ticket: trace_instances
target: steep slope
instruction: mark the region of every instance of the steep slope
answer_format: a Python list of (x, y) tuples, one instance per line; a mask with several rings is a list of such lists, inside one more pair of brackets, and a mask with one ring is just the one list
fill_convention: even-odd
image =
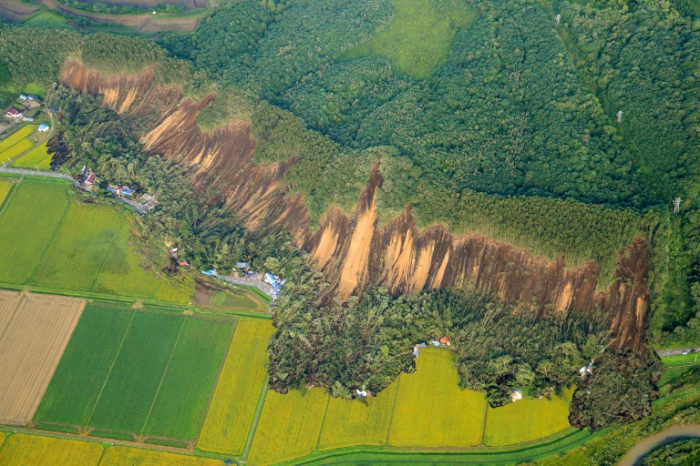
[(454, 286), (491, 293), (506, 301), (537, 310), (542, 315), (548, 312), (592, 314), (601, 311), (615, 338), (616, 346), (642, 349), (648, 321), (650, 299), (646, 284), (649, 267), (649, 245), (640, 237), (620, 253), (613, 283), (604, 291), (598, 290), (598, 267), (593, 261), (578, 268), (567, 268), (563, 260), (551, 262), (505, 243), (495, 241), (476, 233), (457, 238), (440, 225), (420, 232), (408, 206), (401, 215), (382, 228), (377, 225), (377, 194), (382, 186), (381, 166), (376, 165), (353, 213), (346, 216), (335, 206), (326, 213), (315, 232), (309, 226), (309, 214), (301, 195), (291, 195), (282, 180), (296, 159), (262, 166), (252, 163), (255, 147), (249, 121), (232, 121), (212, 132), (201, 131), (195, 117), (216, 96), (210, 96), (198, 103), (186, 98), (176, 88), (165, 88), (156, 84), (154, 69), (137, 76), (106, 77), (74, 61), (64, 67), (60, 82), (85, 92), (105, 95), (104, 104), (119, 112), (136, 115), (152, 124), (142, 138), (145, 148), (152, 153), (160, 153), (192, 168), (197, 187), (215, 187), (226, 199), (227, 205), (239, 214), (252, 230), (279, 226), (288, 228), (300, 246), (332, 285), (326, 292), (328, 296), (336, 292), (346, 298), (370, 282), (387, 286), (393, 294)]

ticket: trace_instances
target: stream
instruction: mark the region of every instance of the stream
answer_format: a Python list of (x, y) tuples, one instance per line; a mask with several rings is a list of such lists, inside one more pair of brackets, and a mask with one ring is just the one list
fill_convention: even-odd
[(667, 428), (662, 431), (639, 442), (623, 457), (618, 466), (637, 466), (641, 464), (645, 456), (657, 447), (668, 444), (681, 439), (700, 438), (700, 424), (689, 424), (687, 425), (674, 425)]

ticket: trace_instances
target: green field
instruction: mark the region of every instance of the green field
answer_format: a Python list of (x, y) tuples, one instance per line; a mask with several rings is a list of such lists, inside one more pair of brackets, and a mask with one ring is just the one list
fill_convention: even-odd
[(134, 318), (89, 422), (89, 426), (103, 434), (122, 433), (137, 435), (142, 431), (178, 337), (183, 325), (185, 317), (181, 315), (166, 314), (150, 312), (137, 312)]
[(396, 405), (389, 435), (389, 444), (393, 446), (414, 446), (429, 447), (458, 446), (465, 447), (478, 445), (482, 441), (484, 421), (487, 405), (485, 394), (458, 388), (458, 373), (453, 366), (454, 353), (448, 350), (428, 348), (421, 350), (417, 361), (417, 371), (412, 374), (404, 374), (400, 375)]
[(45, 10), (41, 10), (25, 20), (22, 24), (24, 26), (30, 26), (52, 28), (62, 28), (67, 27), (67, 20), (62, 17)]
[(11, 190), (14, 185), (13, 181), (0, 179), (0, 209), (4, 203), (4, 202)]
[(476, 13), (464, 2), (459, 0), (390, 0), (395, 10), (395, 16), (391, 24), (378, 35), (367, 42), (351, 50), (342, 56), (342, 60), (351, 60), (363, 57), (383, 57), (390, 61), (396, 71), (421, 79), (429, 77), (432, 73), (446, 58), (454, 41), (457, 29), (468, 26), (476, 17)]
[(122, 306), (104, 303), (89, 303), (84, 310), (36, 413), (33, 422), (37, 424), (46, 423), (80, 427), (85, 426), (92, 411), (129, 326), (134, 315), (134, 311)]
[(200, 436), (197, 447), (202, 450), (237, 455), (243, 452), (248, 433), (253, 422), (257, 403), (264, 386), (266, 375), (266, 366), (268, 358), (266, 351), (274, 329), (269, 320), (246, 318), (241, 318), (238, 323)]
[(10, 203), (0, 218), (0, 263), (5, 265), (0, 269), (0, 282), (18, 284), (26, 284), (32, 276), (55, 232), (69, 204), (69, 199), (66, 188), (66, 183), (56, 182), (38, 182), (25, 180), (18, 187)]
[(684, 354), (663, 357), (662, 361), (665, 367), (674, 367), (694, 365), (700, 364), (700, 353), (690, 353), (683, 355)]
[(28, 139), (23, 139), (11, 147), (1, 153), (0, 154), (0, 163), (5, 163), (11, 160), (32, 147), (34, 143)]
[[(32, 125), (26, 125), (15, 132), (5, 139), (0, 142), (0, 154), (1, 154), (13, 146), (26, 138), (34, 132), (36, 126)], [(7, 161), (0, 158), (0, 163), (4, 163)]]
[(192, 446), (200, 431), (213, 391), (236, 325), (236, 320), (229, 318), (198, 318), (188, 317), (186, 321), (149, 417), (143, 432), (143, 437), (161, 437), (191, 441)]
[(561, 397), (552, 394), (551, 399), (523, 399), (495, 409), (489, 408), (487, 416), (484, 443), (489, 446), (509, 445), (526, 442), (550, 436), (571, 427), (568, 420), (569, 410), (569, 405), (574, 389), (565, 389)]
[(319, 450), (361, 445), (382, 445), (386, 444), (397, 392), (398, 382), (394, 382), (375, 397), (368, 398), (366, 404), (355, 400), (349, 400), (338, 398), (331, 398), (328, 407), (319, 444)]
[(125, 217), (111, 207), (73, 202), (66, 215), (59, 230), (41, 262), (40, 266), (32, 280), (32, 284), (53, 288), (83, 291), (90, 291), (116, 236)]
[(47, 142), (44, 142), (27, 153), (15, 161), (12, 165), (13, 166), (21, 168), (38, 168), (44, 170), (49, 169), (52, 156), (47, 152)]
[(268, 392), (252, 445), (248, 463), (259, 465), (266, 465), (307, 455), (315, 451), (329, 397), (323, 389), (316, 388), (303, 392), (295, 390), (283, 395), (273, 391)]

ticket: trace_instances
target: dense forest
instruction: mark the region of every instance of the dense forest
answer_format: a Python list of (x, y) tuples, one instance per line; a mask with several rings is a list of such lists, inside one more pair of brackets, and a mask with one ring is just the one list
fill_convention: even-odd
[[(452, 26), (447, 56), (423, 79), (398, 70), (389, 55), (361, 53), (399, 17), (398, 2), (386, 0), (249, 0), (217, 9), (192, 33), (167, 34), (154, 41), (118, 36), (0, 26), (0, 84), (34, 82), (52, 86), (65, 60), (75, 59), (106, 74), (137, 73), (155, 66), (159, 85), (178, 86), (196, 101), (213, 92), (218, 98), (197, 117), (201, 127), (212, 130), (229, 118), (250, 119), (256, 145), (255, 164), (295, 160), (283, 182), (289, 194), (302, 194), (314, 229), (332, 204), (351, 214), (374, 166), (379, 161), (384, 182), (377, 194), (380, 225), (385, 225), (409, 205), (420, 229), (439, 224), (458, 235), (476, 231), (553, 260), (563, 255), (568, 267), (595, 260), (600, 268), (599, 288), (610, 285), (619, 252), (639, 235), (651, 243), (653, 268), (649, 278), (653, 316), (648, 335), (654, 345), (675, 346), (698, 343), (700, 336), (700, 163), (698, 147), (700, 37), (691, 3), (648, 0), (580, 3), (463, 0), (473, 19)], [(576, 383), (571, 423), (596, 428), (646, 415), (657, 394), (658, 360), (647, 348), (639, 354), (614, 350), (602, 316), (536, 316), (515, 310), (492, 296), (443, 289), (394, 299), (385, 289), (371, 287), (346, 301), (317, 299), (328, 284), (308, 266), (286, 231), (249, 231), (221, 204), (221, 192), (192, 190), (187, 170), (155, 154), (145, 154), (137, 142), (147, 123), (102, 108), (98, 99), (55, 86), (47, 99), (64, 109), (65, 123), (53, 142), (54, 168), (73, 173), (86, 163), (104, 180), (156, 192), (162, 204), (143, 221), (153, 234), (180, 247), (193, 264), (226, 268), (243, 259), (282, 275), (290, 281), (272, 313), (278, 330), (271, 344), (270, 385), (280, 391), (312, 385), (325, 386), (333, 395), (346, 397), (362, 386), (376, 393), (403, 371), (413, 371), (412, 345), (446, 334), (452, 335), (462, 387), (486, 391), (493, 406), (503, 404), (510, 389), (523, 388), (536, 397)], [(592, 360), (597, 369), (582, 381), (577, 370)], [(683, 198), (679, 215), (672, 214), (672, 200)], [(444, 8), (444, 0), (425, 0), (429, 8)]]

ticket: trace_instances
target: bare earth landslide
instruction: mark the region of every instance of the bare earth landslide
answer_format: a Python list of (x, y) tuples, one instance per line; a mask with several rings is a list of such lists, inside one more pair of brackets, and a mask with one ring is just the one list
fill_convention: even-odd
[(46, 389), (85, 306), (84, 300), (74, 298), (38, 295), (26, 295), (21, 301), (0, 339), (0, 424), (25, 425), (30, 422)]

